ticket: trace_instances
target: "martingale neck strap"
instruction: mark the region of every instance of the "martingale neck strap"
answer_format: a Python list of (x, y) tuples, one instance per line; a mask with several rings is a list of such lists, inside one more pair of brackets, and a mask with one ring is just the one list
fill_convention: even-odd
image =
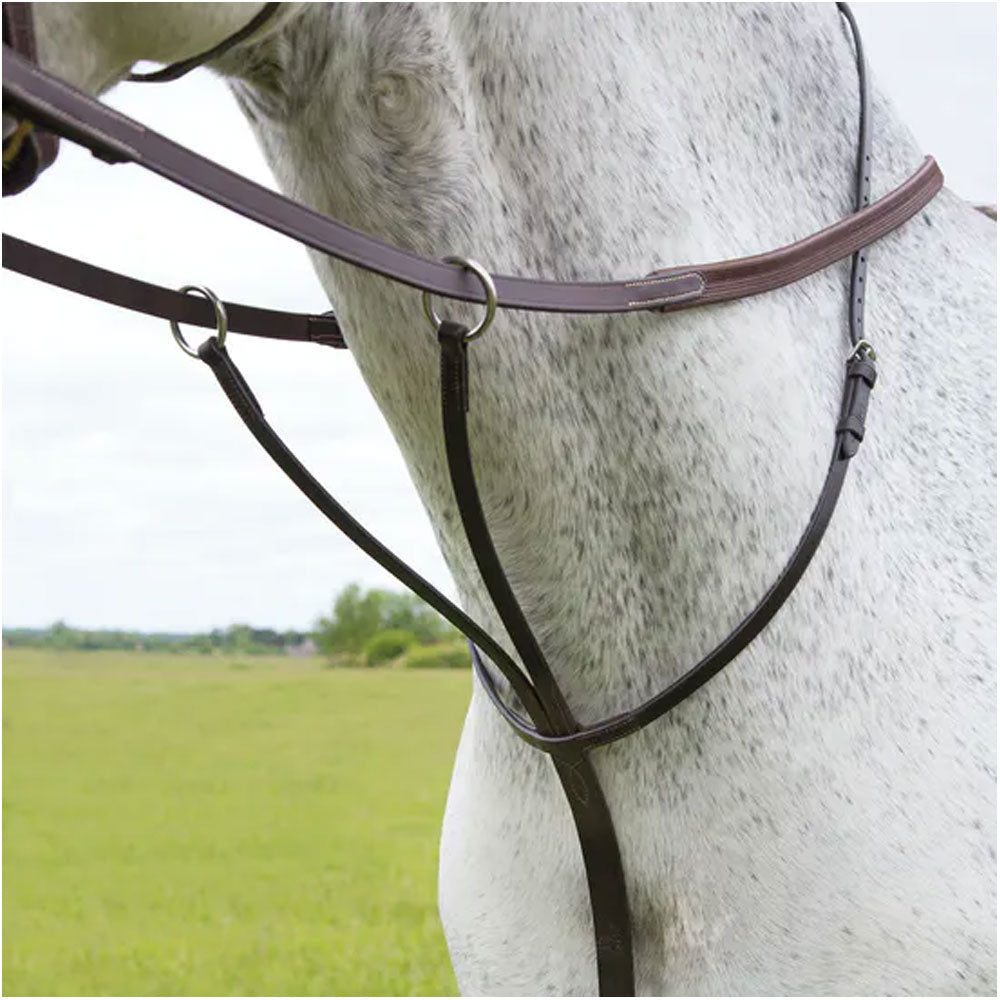
[[(207, 364), (246, 427), (271, 458), (319, 510), (354, 543), (468, 637), (476, 675), (503, 718), (526, 743), (550, 755), (576, 826), (593, 914), (599, 990), (602, 996), (634, 995), (634, 978), (630, 912), (621, 854), (610, 810), (588, 753), (628, 735), (659, 718), (707, 682), (749, 645), (779, 610), (808, 566), (832, 517), (850, 461), (864, 437), (868, 399), (877, 377), (872, 348), (861, 343), (848, 360), (832, 458), (819, 498), (806, 529), (786, 567), (753, 612), (721, 644), (679, 680), (636, 709), (583, 728), (573, 716), (526, 621), (496, 553), (475, 481), (467, 425), (470, 401), (467, 328), (446, 320), (440, 323), (442, 420), (448, 465), (458, 510), (482, 578), (524, 665), (524, 671), (502, 645), (362, 527), (305, 468), (266, 421), (261, 406), (218, 336), (209, 338), (196, 353)], [(508, 707), (484, 662), (481, 649), (505, 678), (530, 718), (530, 722)]]

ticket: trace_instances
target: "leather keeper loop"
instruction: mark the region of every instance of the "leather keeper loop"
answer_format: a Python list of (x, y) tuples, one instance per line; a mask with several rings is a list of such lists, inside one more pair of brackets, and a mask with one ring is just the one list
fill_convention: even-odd
[(468, 349), (467, 345), (468, 327), (448, 320), (443, 320), (438, 329), (438, 337), (441, 348), (441, 388), (443, 396), (447, 399), (456, 396), (460, 400), (463, 412), (469, 411)]
[(850, 460), (857, 452), (865, 432), (865, 421), (871, 391), (877, 381), (877, 371), (871, 359), (854, 357), (848, 362), (841, 413), (836, 430), (840, 440), (840, 458)]

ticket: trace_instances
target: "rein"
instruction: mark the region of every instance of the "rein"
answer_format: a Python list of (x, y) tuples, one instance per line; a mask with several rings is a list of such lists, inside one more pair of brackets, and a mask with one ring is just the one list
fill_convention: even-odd
[[(612, 818), (590, 757), (591, 751), (635, 732), (664, 715), (723, 669), (767, 626), (802, 577), (832, 518), (849, 463), (863, 441), (869, 396), (877, 378), (874, 349), (864, 335), (864, 306), (868, 245), (900, 227), (932, 199), (944, 182), (932, 157), (895, 190), (869, 205), (871, 150), (867, 76), (858, 28), (846, 3), (837, 4), (853, 35), (859, 79), (860, 106), (854, 213), (791, 245), (754, 256), (700, 265), (674, 266), (629, 281), (565, 282), (493, 276), (473, 260), (431, 260), (391, 246), (247, 180), (161, 136), (41, 70), (36, 64), (29, 4), (4, 4), (3, 111), (19, 119), (20, 145), (9, 157), (5, 134), (4, 194), (24, 189), (44, 167), (42, 156), (23, 159), (24, 136), (37, 140), (40, 128), (85, 146), (110, 163), (133, 162), (310, 247), (423, 291), (424, 309), (439, 339), (442, 422), (449, 472), (463, 526), (480, 575), (523, 666), (477, 623), (364, 529), (303, 466), (266, 421), (261, 406), (224, 346), (228, 331), (346, 348), (336, 317), (283, 312), (221, 301), (209, 290), (194, 285), (172, 291), (3, 235), (3, 267), (115, 305), (168, 319), (180, 347), (207, 364), (252, 436), (323, 515), (392, 575), (439, 612), (469, 639), (474, 672), (498, 711), (522, 740), (550, 756), (575, 821), (591, 902), (600, 995), (635, 995), (631, 920), (624, 873)], [(786, 285), (851, 255), (848, 354), (830, 464), (810, 521), (784, 569), (755, 608), (728, 637), (672, 685), (638, 707), (594, 724), (582, 725), (573, 716), (507, 578), (486, 521), (474, 475), (467, 424), (471, 398), (468, 374), (469, 343), (486, 331), (498, 307), (580, 313), (671, 311), (761, 294)], [(275, 14), (279, 4), (266, 4), (251, 22), (208, 52), (135, 79), (151, 82), (173, 79), (245, 40)], [(430, 295), (486, 304), (486, 316), (473, 330), (437, 316)], [(198, 349), (190, 348), (180, 330), (181, 321), (216, 330)], [(505, 677), (528, 718), (507, 705), (483, 656)]]

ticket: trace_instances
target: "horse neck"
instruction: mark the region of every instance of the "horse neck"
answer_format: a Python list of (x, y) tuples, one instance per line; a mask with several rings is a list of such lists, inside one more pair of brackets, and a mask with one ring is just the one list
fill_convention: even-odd
[[(284, 190), (323, 211), (422, 254), (469, 253), (497, 272), (594, 279), (763, 251), (813, 231), (851, 211), (859, 90), (851, 43), (833, 6), (670, 5), (570, 7), (566, 5), (371, 6), (310, 5), (267, 50), (223, 64)], [(472, 348), (471, 440), (484, 506), (507, 573), (573, 706), (583, 718), (623, 708), (689, 666), (736, 623), (773, 579), (803, 526), (826, 468), (844, 354), (846, 263), (782, 291), (750, 301), (676, 314), (583, 318), (505, 312)], [(319, 257), (314, 263), (344, 325), (355, 357), (402, 450), (468, 609), (501, 633), (464, 541), (445, 469), (439, 411), (435, 338), (422, 317), (417, 293)], [(876, 193), (894, 186), (919, 159), (902, 128), (878, 102)]]

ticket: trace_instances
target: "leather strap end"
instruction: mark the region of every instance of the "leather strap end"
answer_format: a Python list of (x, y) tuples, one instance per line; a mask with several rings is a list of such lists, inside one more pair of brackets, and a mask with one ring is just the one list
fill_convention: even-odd
[(332, 310), (317, 316), (310, 316), (307, 321), (308, 337), (310, 342), (339, 349), (346, 349), (347, 345), (338, 321)]

